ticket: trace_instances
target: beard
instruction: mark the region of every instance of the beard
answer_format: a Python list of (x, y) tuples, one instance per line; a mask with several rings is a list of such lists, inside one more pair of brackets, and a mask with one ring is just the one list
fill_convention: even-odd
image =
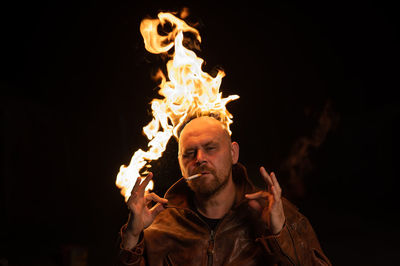
[(202, 198), (209, 198), (215, 195), (224, 188), (225, 188), (228, 183), (229, 179), (229, 175), (230, 171), (227, 173), (218, 175), (215, 170), (207, 167), (201, 167), (195, 172), (199, 173), (203, 171), (207, 171), (213, 176), (201, 179), (201, 177), (194, 180), (188, 181), (188, 185), (194, 193), (198, 196)]

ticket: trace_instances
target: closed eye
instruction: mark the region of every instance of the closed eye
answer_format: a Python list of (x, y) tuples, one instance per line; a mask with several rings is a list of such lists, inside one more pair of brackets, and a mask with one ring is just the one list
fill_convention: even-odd
[(217, 150), (218, 146), (214, 143), (210, 143), (206, 145), (205, 144), (204, 150), (205, 148), (206, 152), (212, 152), (216, 150)]
[(195, 153), (195, 151), (193, 150), (188, 150), (190, 151), (185, 151), (182, 155), (183, 158), (190, 158), (194, 157)]

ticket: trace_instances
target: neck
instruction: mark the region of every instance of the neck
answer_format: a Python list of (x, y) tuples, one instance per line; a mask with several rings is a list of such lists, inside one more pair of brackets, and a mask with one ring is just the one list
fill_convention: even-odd
[(230, 177), (227, 185), (220, 191), (211, 197), (207, 198), (203, 198), (196, 195), (196, 203), (198, 211), (203, 215), (209, 218), (215, 219), (219, 219), (223, 217), (231, 208), (234, 203), (235, 197), (235, 185)]

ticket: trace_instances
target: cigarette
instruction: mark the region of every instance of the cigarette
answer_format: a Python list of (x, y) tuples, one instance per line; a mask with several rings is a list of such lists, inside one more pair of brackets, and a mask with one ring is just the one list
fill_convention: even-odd
[(203, 174), (197, 174), (190, 176), (187, 178), (185, 179), (187, 180), (191, 180), (201, 176)]

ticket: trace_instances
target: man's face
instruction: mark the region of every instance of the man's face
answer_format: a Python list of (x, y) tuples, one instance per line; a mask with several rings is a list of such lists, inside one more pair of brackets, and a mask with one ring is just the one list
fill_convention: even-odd
[(201, 176), (188, 182), (189, 187), (197, 194), (203, 197), (210, 197), (225, 187), (231, 177), (231, 173), (232, 165), (238, 161), (238, 143), (231, 143), (229, 135), (223, 128), (221, 123), (213, 118), (209, 117), (200, 117), (193, 120), (186, 125), (181, 134), (179, 141), (179, 162), (182, 174), (186, 178), (195, 174), (201, 173)]

